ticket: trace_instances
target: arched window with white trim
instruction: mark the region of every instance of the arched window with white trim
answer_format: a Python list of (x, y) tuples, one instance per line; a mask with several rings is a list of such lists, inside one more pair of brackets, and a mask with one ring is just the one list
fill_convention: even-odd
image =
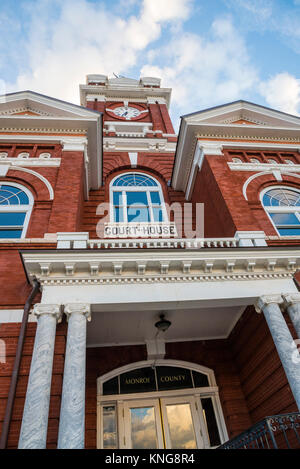
[(300, 236), (300, 191), (294, 188), (283, 186), (278, 186), (266, 189), (261, 194), (261, 201), (273, 224), (280, 236)]
[(158, 223), (168, 221), (161, 186), (157, 180), (144, 173), (138, 173), (127, 173), (120, 175), (113, 179), (110, 186), (111, 216), (111, 221), (119, 223)]
[(16, 183), (6, 182), (0, 182), (0, 239), (10, 239), (23, 238), (25, 237), (30, 217), (34, 201), (32, 194), (24, 187)]

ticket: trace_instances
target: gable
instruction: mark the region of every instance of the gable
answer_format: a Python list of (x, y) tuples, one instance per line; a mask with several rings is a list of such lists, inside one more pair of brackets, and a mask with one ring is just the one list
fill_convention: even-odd
[(300, 118), (296, 116), (291, 115), (259, 105), (244, 101), (238, 101), (233, 103), (215, 107), (184, 116), (182, 117), (187, 123), (192, 124), (229, 125), (256, 125), (281, 128), (300, 128)]
[(18, 92), (0, 96), (0, 116), (17, 116), (34, 117), (39, 116), (43, 117), (85, 119), (90, 117), (94, 118), (100, 113), (80, 106), (43, 95), (30, 91), (25, 91), (23, 92)]

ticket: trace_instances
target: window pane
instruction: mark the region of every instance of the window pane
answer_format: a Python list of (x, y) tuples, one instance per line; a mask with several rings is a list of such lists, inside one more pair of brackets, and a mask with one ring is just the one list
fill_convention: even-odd
[(122, 192), (113, 192), (113, 204), (118, 206), (122, 205)]
[(278, 189), (273, 189), (269, 191), (264, 195), (263, 200), (263, 204), (266, 206), (300, 206), (300, 193), (291, 189), (281, 188), (276, 188)]
[(117, 431), (116, 406), (104, 406), (103, 409), (103, 449), (118, 449), (117, 436)]
[(157, 186), (157, 185), (156, 181), (146, 175), (133, 173), (128, 173), (119, 177), (114, 181), (113, 186), (119, 186), (117, 187), (126, 186), (146, 186), (150, 187)]
[(136, 207), (132, 206), (134, 207), (128, 207), (127, 213), (128, 221), (129, 222), (134, 222), (138, 223), (145, 222), (150, 222), (150, 218), (149, 211), (148, 207)]
[(202, 373), (197, 372), (193, 371), (193, 378), (195, 387), (208, 387), (209, 385), (209, 383), (208, 376)]
[(152, 204), (156, 204), (160, 205), (161, 204), (161, 200), (160, 197), (159, 192), (150, 192), (151, 200)]
[(210, 442), (210, 446), (217, 446), (221, 444), (220, 439), (217, 423), (214, 411), (212, 400), (211, 398), (202, 398), (201, 401), (203, 410), (203, 414), (204, 418), (207, 428), (209, 436)]
[(123, 208), (121, 207), (114, 207), (114, 218), (115, 222), (122, 222), (124, 221), (123, 212)]
[(156, 208), (153, 207), (153, 211), (154, 221), (157, 222), (163, 222), (163, 213), (161, 208), (160, 207)]
[(155, 416), (154, 407), (145, 407), (143, 408), (134, 408), (130, 409), (131, 423), (131, 431), (132, 449), (157, 449), (157, 438)]
[(297, 217), (294, 213), (270, 213), (270, 215), (276, 225), (300, 225), (300, 222)]
[(13, 213), (7, 212), (9, 213), (0, 213), (0, 226), (22, 226), (24, 222), (26, 214), (27, 213), (21, 212), (17, 213)]
[(147, 196), (146, 192), (126, 192), (127, 200), (127, 205), (137, 204), (139, 205), (143, 205), (147, 206), (148, 205)]
[(103, 395), (108, 395), (119, 394), (119, 381), (118, 377), (115, 377), (104, 383), (103, 384)]
[(278, 230), (280, 234), (280, 235), (285, 236), (291, 236), (293, 235), (300, 236), (300, 229), (294, 229), (292, 228), (288, 229), (280, 228)]
[(8, 239), (17, 238), (21, 238), (22, 230), (0, 230), (0, 238), (3, 239), (10, 238)]
[(3, 205), (28, 205), (29, 203), (29, 199), (25, 192), (24, 192), (19, 188), (12, 186), (6, 185), (2, 184), (4, 185), (0, 185), (0, 204)]
[(181, 404), (167, 405), (166, 408), (171, 441), (172, 449), (196, 449), (197, 447), (191, 411), (190, 404)]

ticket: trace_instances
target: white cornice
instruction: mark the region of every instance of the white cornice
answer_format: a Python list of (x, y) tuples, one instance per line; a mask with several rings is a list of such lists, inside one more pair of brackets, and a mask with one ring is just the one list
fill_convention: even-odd
[(167, 139), (152, 138), (130, 137), (104, 137), (103, 141), (104, 151), (119, 151), (146, 152), (159, 152), (174, 153), (176, 148), (176, 142), (168, 142)]
[(47, 159), (31, 158), (24, 159), (10, 158), (6, 158), (4, 159), (0, 159), (0, 166), (3, 165), (9, 165), (9, 167), (13, 169), (14, 166), (27, 167), (59, 167), (61, 163), (61, 158), (51, 158)]
[(153, 99), (161, 103), (165, 103), (169, 108), (171, 93), (172, 90), (168, 88), (152, 87), (142, 86), (138, 83), (130, 84), (128, 81), (128, 84), (121, 86), (116, 84), (98, 85), (80, 85), (80, 101), (82, 106), (86, 105), (86, 97), (90, 95), (95, 96), (99, 94), (102, 98), (104, 95), (107, 101), (121, 101), (125, 99), (129, 101), (140, 102), (147, 102), (148, 98)]
[(257, 163), (249, 163), (227, 162), (228, 165), (231, 171), (246, 171), (255, 172), (266, 171), (271, 172), (275, 171), (286, 172), (300, 172), (300, 164), (279, 164), (261, 163), (255, 164)]
[[(107, 283), (111, 284), (128, 283), (202, 282), (239, 280), (243, 281), (252, 280), (290, 278), (300, 265), (300, 247), (292, 250), (266, 248), (257, 250), (244, 248), (240, 249), (231, 249), (176, 251), (178, 250), (158, 251), (113, 252), (89, 250), (83, 251), (22, 252), (26, 271), (30, 279), (37, 277), (43, 285), (90, 284), (100, 284)], [(138, 268), (142, 265), (143, 269)]]

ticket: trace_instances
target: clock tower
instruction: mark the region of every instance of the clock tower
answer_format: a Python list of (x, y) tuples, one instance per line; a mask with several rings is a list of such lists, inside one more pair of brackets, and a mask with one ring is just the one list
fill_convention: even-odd
[[(115, 178), (126, 174), (130, 177), (137, 178), (144, 177), (154, 178), (155, 182), (160, 188), (161, 210), (165, 210), (166, 204), (171, 205), (175, 197), (177, 201), (184, 196), (171, 188), (171, 182), (177, 139), (169, 114), (171, 89), (161, 87), (161, 79), (152, 77), (143, 77), (138, 80), (122, 77), (112, 78), (102, 75), (88, 75), (86, 84), (80, 86), (80, 93), (81, 105), (95, 111), (101, 112), (103, 116), (103, 178), (101, 186), (97, 191), (90, 191), (89, 200), (85, 203), (82, 230), (90, 233), (91, 238), (114, 237), (122, 237), (119, 228), (132, 229), (133, 223), (126, 224), (129, 220), (124, 206), (130, 201), (126, 195), (128, 191), (123, 190), (123, 199), (114, 205), (114, 211), (110, 210), (109, 219), (99, 215), (98, 207), (100, 203), (112, 203), (117, 195), (113, 195), (114, 191)], [(156, 229), (156, 224), (164, 222), (169, 236), (173, 229), (174, 219), (170, 220), (166, 213), (156, 216), (156, 207), (151, 208), (151, 201), (147, 198), (148, 215), (142, 216), (143, 210), (139, 209), (141, 221), (145, 221), (148, 229)], [(122, 213), (121, 219), (119, 213), (120, 209)]]
[(138, 80), (122, 77), (112, 78), (102, 75), (88, 75), (86, 85), (80, 85), (81, 105), (103, 113), (103, 119), (104, 151), (133, 152), (165, 152), (169, 154), (174, 154), (177, 138), (168, 111), (170, 103), (171, 89), (167, 88), (161, 88), (161, 80), (153, 77), (144, 77)]

